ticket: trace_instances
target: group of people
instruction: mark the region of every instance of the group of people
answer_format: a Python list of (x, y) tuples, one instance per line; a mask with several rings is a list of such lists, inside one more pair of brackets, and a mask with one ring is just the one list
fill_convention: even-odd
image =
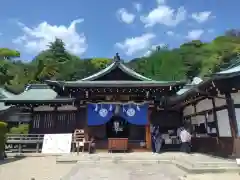
[[(189, 131), (188, 131), (186, 126), (178, 128), (177, 132), (177, 136), (181, 144), (180, 149), (181, 152), (190, 153), (191, 151), (191, 135)], [(151, 125), (150, 128), (151, 133), (152, 151), (154, 153), (160, 153), (161, 151), (162, 145), (164, 144), (164, 140), (161, 133), (159, 129), (159, 126), (155, 125)]]

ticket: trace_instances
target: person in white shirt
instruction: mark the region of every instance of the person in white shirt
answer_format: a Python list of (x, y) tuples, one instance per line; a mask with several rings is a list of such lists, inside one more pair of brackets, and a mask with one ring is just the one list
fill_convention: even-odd
[(181, 152), (190, 153), (191, 149), (191, 134), (186, 130), (186, 126), (185, 128), (181, 130), (179, 134), (181, 143), (181, 147), (180, 150)]
[(182, 126), (178, 128), (177, 131), (177, 136), (180, 140), (180, 132), (185, 128)]

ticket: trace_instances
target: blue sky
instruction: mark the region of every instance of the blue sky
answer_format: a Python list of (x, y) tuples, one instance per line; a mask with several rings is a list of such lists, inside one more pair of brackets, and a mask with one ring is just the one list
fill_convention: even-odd
[(138, 0), (134, 1), (124, 0), (119, 1), (107, 0), (102, 1), (96, 0), (78, 0), (64, 1), (50, 0), (32, 1), (28, 0), (24, 1), (8, 0), (1, 3), (2, 7), (0, 13), (0, 47), (7, 47), (16, 49), (21, 51), (21, 59), (26, 60), (30, 60), (42, 50), (46, 48), (48, 43), (53, 40), (56, 36), (62, 39), (65, 43), (68, 50), (77, 55), (83, 58), (88, 57), (112, 57), (117, 51), (125, 59), (129, 59), (148, 54), (151, 49), (158, 45), (168, 44), (171, 47), (175, 47), (184, 42), (194, 39), (200, 39), (204, 41), (210, 41), (215, 37), (224, 33), (227, 29), (236, 28), (240, 28), (240, 22), (238, 18), (240, 14), (237, 8), (240, 7), (240, 0), (234, 0), (229, 1), (223, 0), (180, 0)]

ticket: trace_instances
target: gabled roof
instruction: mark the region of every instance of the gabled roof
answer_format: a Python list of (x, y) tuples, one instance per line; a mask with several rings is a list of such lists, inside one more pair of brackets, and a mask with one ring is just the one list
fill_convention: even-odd
[(189, 84), (187, 84), (181, 89), (177, 92), (177, 95), (181, 95), (188, 92), (189, 91), (194, 87), (202, 83), (204, 81), (202, 79), (198, 77), (194, 77), (192, 82)]
[(213, 73), (213, 78), (226, 78), (238, 76), (240, 75), (240, 58), (235, 58), (237, 59), (233, 59), (232, 61), (234, 60), (234, 62), (227, 68), (221, 71), (214, 74)]
[(195, 95), (195, 94), (199, 93), (199, 89), (197, 89), (203, 86), (204, 86), (209, 83), (209, 79), (205, 80), (200, 79), (202, 78), (196, 77), (195, 77), (191, 83), (187, 84), (181, 89), (177, 92), (175, 96), (169, 97), (168, 101), (169, 99), (168, 105), (171, 106), (175, 105), (183, 101), (191, 96)]
[(119, 61), (114, 61), (114, 62), (104, 69), (92, 75), (85, 78), (81, 79), (81, 81), (92, 81), (97, 79), (109, 73), (115, 69), (118, 68), (124, 72), (125, 73), (135, 78), (140, 80), (141, 81), (152, 81), (152, 79), (146, 77), (134, 71), (126, 66), (121, 62)]
[(232, 77), (240, 75), (240, 65), (233, 67), (219, 72), (214, 74), (213, 77), (220, 77), (224, 78), (225, 76), (225, 78)]
[[(45, 84), (33, 84), (29, 86), (28, 86), (23, 93), (20, 94), (13, 97), (13, 99), (18, 100), (33, 100), (31, 99), (38, 100), (46, 100), (53, 99), (57, 97), (57, 93), (48, 86)], [(10, 99), (12, 98), (7, 98)]]
[(44, 84), (32, 84), (28, 86), (27, 86), (25, 90), (25, 91), (18, 95), (15, 95), (11, 97), (7, 97), (2, 99), (0, 99), (1, 105), (2, 103), (5, 107), (4, 103), (8, 105), (20, 103), (29, 104), (27, 103), (46, 104), (51, 104), (51, 103), (55, 104), (62, 103), (70, 104), (76, 99), (74, 98), (66, 98), (62, 97), (62, 98), (57, 97), (58, 95), (55, 91), (51, 89), (48, 85)]
[(17, 101), (26, 100), (24, 101), (33, 100), (48, 100), (56, 98), (57, 94), (57, 93), (48, 86), (44, 84), (34, 84), (27, 86), (24, 92), (20, 93), (20, 94), (7, 97), (0, 99), (1, 102), (9, 101), (13, 100)]
[[(65, 81), (47, 80), (45, 81), (48, 85), (53, 86), (64, 88), (65, 86), (70, 87), (156, 87), (177, 86), (182, 86), (186, 83), (182, 81), (159, 81), (153, 80), (142, 75), (134, 71), (126, 66), (120, 61), (114, 61), (114, 62), (104, 69), (92, 75), (77, 81)], [(121, 71), (134, 78), (138, 80), (137, 81), (127, 80), (97, 80), (100, 78), (104, 76), (117, 68), (121, 70)]]

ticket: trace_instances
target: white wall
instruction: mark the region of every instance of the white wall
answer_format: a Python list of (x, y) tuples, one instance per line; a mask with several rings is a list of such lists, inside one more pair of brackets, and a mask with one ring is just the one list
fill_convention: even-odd
[(29, 122), (32, 118), (30, 113), (19, 113), (17, 114), (13, 114), (8, 117), (8, 121), (11, 122), (19, 122), (17, 121), (24, 122)]
[[(198, 112), (199, 112), (211, 109), (213, 108), (212, 100), (210, 99), (205, 99), (197, 103), (196, 107), (197, 111)], [(224, 99), (215, 98), (215, 103), (216, 107), (220, 107), (221, 106), (226, 105), (226, 100)], [(240, 96), (239, 97), (240, 99)]]
[(196, 104), (196, 108), (197, 112), (199, 112), (211, 109), (213, 108), (212, 101), (211, 99), (205, 99), (201, 101)]
[(240, 136), (240, 108), (235, 108), (236, 115), (238, 130), (238, 136)]
[[(70, 105), (65, 105), (58, 107), (57, 110), (62, 111), (70, 111), (77, 110), (77, 107)], [(54, 107), (48, 106), (37, 106), (39, 107), (35, 107), (34, 110), (35, 111), (54, 111)]]
[(195, 116), (191, 118), (191, 120), (192, 124), (200, 124), (205, 123), (205, 116), (203, 115), (197, 115), (199, 116)]
[[(218, 107), (226, 105), (226, 100), (225, 99), (213, 98), (215, 99), (215, 103), (216, 107)], [(226, 97), (224, 96), (219, 96), (224, 98)]]
[(185, 116), (189, 115), (194, 114), (194, 106), (190, 105), (186, 107), (185, 107), (183, 111), (183, 116)]
[(229, 120), (228, 113), (227, 109), (223, 109), (225, 110), (217, 111), (218, 124), (217, 122), (218, 126), (219, 132), (219, 137), (232, 137), (230, 125)]
[[(221, 137), (232, 137), (232, 135), (229, 120), (228, 113), (227, 109), (223, 109), (225, 110), (217, 111), (217, 116), (218, 120), (217, 125), (218, 123), (219, 135)], [(213, 108), (212, 101), (211, 99), (204, 99), (197, 104), (196, 107), (197, 112), (199, 112), (211, 109)], [(183, 111), (183, 114), (184, 116), (194, 114), (194, 108), (192, 105), (188, 105)], [(204, 121), (206, 117), (202, 116), (195, 116), (197, 117), (192, 117), (192, 123), (194, 124), (198, 124)], [(215, 98), (215, 103), (217, 108), (218, 107), (226, 105), (226, 100), (224, 99)], [(238, 129), (239, 135), (240, 137), (240, 108), (235, 108), (237, 121), (238, 125)], [(233, 93), (231, 94), (234, 101), (234, 104), (240, 104), (240, 92), (238, 93)], [(213, 114), (209, 114), (207, 120), (208, 118), (208, 122), (214, 121), (213, 120)], [(225, 98), (225, 96), (223, 95), (218, 95), (221, 97)]]
[(234, 104), (240, 104), (240, 92), (236, 93), (232, 93), (231, 95), (233, 100), (234, 100)]

